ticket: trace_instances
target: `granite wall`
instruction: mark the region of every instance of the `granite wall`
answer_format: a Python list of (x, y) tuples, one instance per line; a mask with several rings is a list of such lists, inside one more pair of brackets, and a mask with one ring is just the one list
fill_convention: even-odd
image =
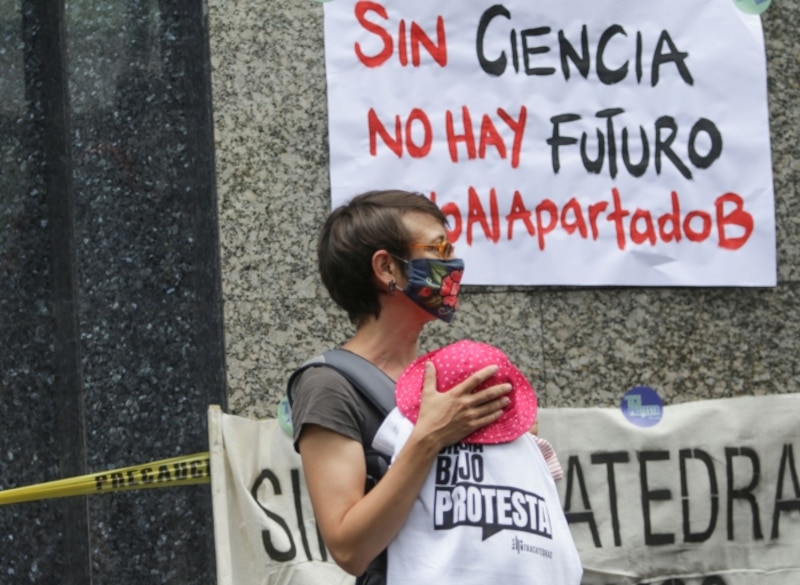
[[(800, 304), (800, 201), (796, 192), (800, 178), (800, 44), (800, 1), (775, 1), (762, 17), (766, 42), (777, 226), (778, 286), (774, 288), (661, 288), (465, 287), (458, 315), (451, 325), (430, 324), (423, 338), (423, 350), (467, 336), (502, 346), (533, 382), (545, 407), (617, 406), (625, 391), (640, 384), (655, 388), (667, 404), (707, 398), (800, 391)], [(329, 192), (322, 4), (309, 0), (293, 3), (214, 0), (209, 6), (229, 397), (232, 412), (257, 417), (271, 416), (289, 371), (306, 357), (345, 340), (352, 330), (342, 312), (332, 305), (316, 275), (314, 246), (317, 232), (329, 209)]]

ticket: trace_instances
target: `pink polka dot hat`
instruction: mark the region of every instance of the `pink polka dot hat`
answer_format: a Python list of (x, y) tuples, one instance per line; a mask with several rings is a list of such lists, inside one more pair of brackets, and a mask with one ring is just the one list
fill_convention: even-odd
[(478, 430), (464, 438), (461, 442), (477, 444), (493, 444), (509, 442), (529, 431), (537, 416), (537, 398), (534, 389), (525, 377), (500, 349), (490, 345), (469, 340), (462, 340), (433, 351), (415, 360), (399, 377), (396, 386), (396, 404), (401, 413), (416, 424), (419, 413), (424, 376), (425, 363), (431, 360), (437, 371), (437, 391), (444, 392), (463, 381), (473, 373), (489, 365), (499, 365), (499, 371), (475, 390), (503, 383), (511, 383), (512, 389), (508, 396), (511, 402), (497, 421)]

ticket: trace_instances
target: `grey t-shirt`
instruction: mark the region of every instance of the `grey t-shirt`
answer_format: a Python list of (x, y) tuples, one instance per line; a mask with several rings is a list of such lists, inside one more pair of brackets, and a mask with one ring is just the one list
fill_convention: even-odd
[(317, 425), (360, 442), (365, 450), (371, 447), (372, 441), (385, 415), (348, 382), (346, 378), (331, 367), (321, 365), (309, 368), (301, 374), (296, 384), (292, 407), (292, 420), (294, 432), (294, 446), (297, 451), (297, 442), (305, 426), (311, 424)]

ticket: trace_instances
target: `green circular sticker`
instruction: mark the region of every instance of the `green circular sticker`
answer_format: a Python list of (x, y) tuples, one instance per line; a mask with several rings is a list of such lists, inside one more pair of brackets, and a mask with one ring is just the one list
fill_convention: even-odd
[(755, 14), (757, 15), (763, 13), (771, 4), (772, 0), (734, 0), (737, 7), (742, 11), (748, 14)]

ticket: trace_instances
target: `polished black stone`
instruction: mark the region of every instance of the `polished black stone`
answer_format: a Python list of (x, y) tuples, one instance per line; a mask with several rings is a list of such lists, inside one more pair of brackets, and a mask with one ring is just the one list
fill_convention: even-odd
[[(0, 10), (0, 314), (0, 490), (207, 451), (207, 405), (226, 403), (207, 29), (202, 2), (173, 0), (68, 4), (60, 0), (23, 0), (14, 10)], [(208, 484), (75, 497), (0, 506), (0, 581), (4, 583), (215, 583), (212, 514)]]

